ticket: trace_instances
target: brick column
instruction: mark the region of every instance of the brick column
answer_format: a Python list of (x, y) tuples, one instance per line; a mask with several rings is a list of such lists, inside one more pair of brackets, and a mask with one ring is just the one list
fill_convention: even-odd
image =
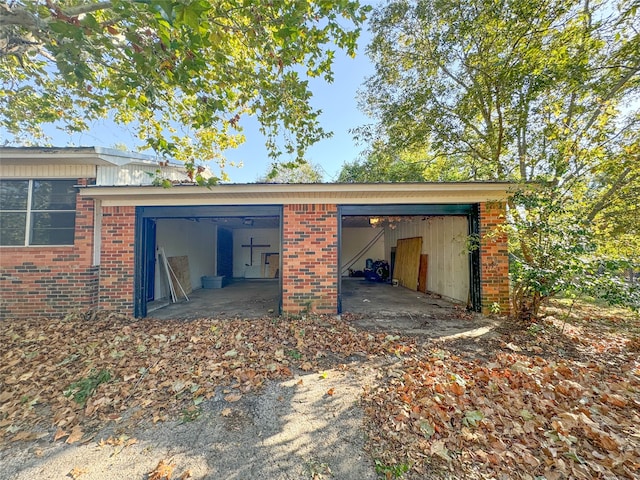
[(504, 202), (489, 202), (480, 204), (480, 266), (482, 306), (482, 314), (490, 314), (494, 304), (499, 305), (501, 314), (508, 314), (510, 309), (509, 294), (509, 264), (507, 235), (504, 226), (506, 219), (506, 206)]
[(338, 287), (338, 212), (337, 205), (327, 204), (293, 204), (284, 206), (283, 217), (284, 228), (282, 250), (282, 283), (283, 313), (299, 313), (305, 311), (332, 314), (337, 313)]
[(133, 315), (134, 289), (134, 255), (135, 233), (135, 207), (102, 207), (102, 235), (99, 286), (99, 305), (101, 309), (117, 311), (123, 314)]

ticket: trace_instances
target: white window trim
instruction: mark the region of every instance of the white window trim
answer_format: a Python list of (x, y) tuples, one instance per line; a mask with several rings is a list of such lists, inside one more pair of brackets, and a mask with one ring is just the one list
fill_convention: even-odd
[[(69, 244), (31, 244), (31, 233), (32, 215), (34, 213), (65, 213), (72, 212), (77, 216), (77, 206), (72, 210), (42, 210), (32, 209), (33, 187), (34, 181), (51, 181), (68, 180), (73, 181), (76, 179), (56, 178), (28, 179), (12, 178), (4, 180), (9, 181), (28, 181), (26, 213), (25, 230), (24, 244), (20, 245), (0, 245), (0, 248), (28, 248), (71, 247), (75, 246), (75, 228), (74, 231), (74, 235), (73, 242)], [(21, 213), (25, 210), (6, 210), (7, 213)]]

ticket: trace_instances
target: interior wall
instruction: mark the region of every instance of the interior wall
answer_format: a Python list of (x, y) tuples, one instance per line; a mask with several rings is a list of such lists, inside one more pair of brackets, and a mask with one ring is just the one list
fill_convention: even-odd
[[(233, 249), (234, 253), (233, 266), (233, 276), (236, 278), (261, 278), (261, 262), (263, 253), (280, 253), (280, 238), (279, 229), (251, 228), (233, 229)], [(249, 245), (251, 241), (253, 237), (253, 245), (270, 245), (267, 247), (253, 247), (253, 265), (251, 265), (251, 249), (241, 245)]]
[(385, 228), (385, 252), (386, 258), (390, 258), (391, 248), (397, 246), (397, 240), (402, 238), (423, 237), (422, 254), (428, 254), (427, 290), (461, 302), (467, 302), (469, 294), (469, 260), (467, 248), (468, 224), (467, 217), (459, 216), (435, 216), (431, 217), (411, 217), (411, 221), (402, 221), (397, 223), (395, 229)]
[[(342, 276), (348, 276), (348, 263), (371, 241), (381, 232), (381, 228), (364, 227), (366, 228), (342, 228), (341, 259), (343, 267)], [(385, 260), (389, 261), (389, 257), (385, 255), (385, 237), (384, 234), (369, 248), (363, 254), (350, 268), (354, 270), (364, 270), (366, 265), (366, 259), (370, 258), (375, 261), (378, 260)]]
[[(217, 225), (205, 219), (197, 222), (185, 219), (158, 219), (156, 223), (156, 245), (163, 248), (167, 257), (180, 256), (188, 256), (191, 284), (194, 290), (202, 287), (201, 276), (215, 275), (216, 269), (216, 257)], [(161, 271), (156, 252), (155, 287), (155, 299), (169, 297), (167, 281), (161, 280)]]

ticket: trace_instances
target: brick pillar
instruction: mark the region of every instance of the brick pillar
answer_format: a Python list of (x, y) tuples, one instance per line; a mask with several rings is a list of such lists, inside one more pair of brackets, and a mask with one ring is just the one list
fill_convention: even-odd
[(337, 205), (327, 204), (293, 204), (284, 206), (283, 219), (284, 230), (282, 249), (282, 299), (283, 313), (298, 313), (306, 311), (331, 314), (337, 314), (338, 286), (338, 212)]
[(129, 206), (125, 207), (102, 207), (102, 235), (99, 286), (99, 305), (101, 309), (117, 311), (123, 314), (133, 315), (134, 291), (134, 255), (135, 233), (135, 207)]
[(508, 314), (510, 309), (509, 294), (509, 264), (507, 235), (504, 226), (506, 219), (506, 206), (504, 202), (488, 202), (480, 204), (480, 249), (482, 310), (482, 314), (490, 314), (494, 304), (499, 305), (501, 314)]

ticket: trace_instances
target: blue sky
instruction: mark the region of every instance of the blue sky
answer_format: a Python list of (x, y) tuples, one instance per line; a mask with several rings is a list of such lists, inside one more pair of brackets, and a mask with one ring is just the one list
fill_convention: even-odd
[[(312, 79), (310, 83), (313, 94), (312, 107), (323, 110), (320, 121), (325, 130), (333, 132), (333, 136), (318, 143), (311, 148), (306, 156), (307, 160), (320, 166), (324, 173), (324, 181), (334, 181), (344, 163), (355, 160), (364, 147), (355, 144), (349, 130), (371, 121), (359, 111), (356, 104), (356, 92), (361, 86), (365, 78), (373, 73), (373, 67), (364, 52), (369, 36), (365, 30), (359, 41), (359, 54), (352, 59), (340, 51), (336, 52), (334, 67), (334, 81), (330, 84), (320, 79)], [(243, 122), (246, 142), (237, 149), (226, 153), (229, 161), (244, 163), (242, 168), (227, 166), (225, 170), (231, 182), (238, 183), (254, 182), (268, 171), (270, 163), (264, 144), (264, 139), (254, 118), (244, 118)], [(51, 143), (56, 146), (95, 146), (112, 147), (117, 144), (123, 144), (133, 151), (140, 143), (132, 129), (119, 126), (107, 121), (99, 121), (94, 123), (89, 131), (69, 136), (57, 130), (46, 130), (52, 138)], [(211, 165), (214, 174), (218, 172), (217, 166)]]

